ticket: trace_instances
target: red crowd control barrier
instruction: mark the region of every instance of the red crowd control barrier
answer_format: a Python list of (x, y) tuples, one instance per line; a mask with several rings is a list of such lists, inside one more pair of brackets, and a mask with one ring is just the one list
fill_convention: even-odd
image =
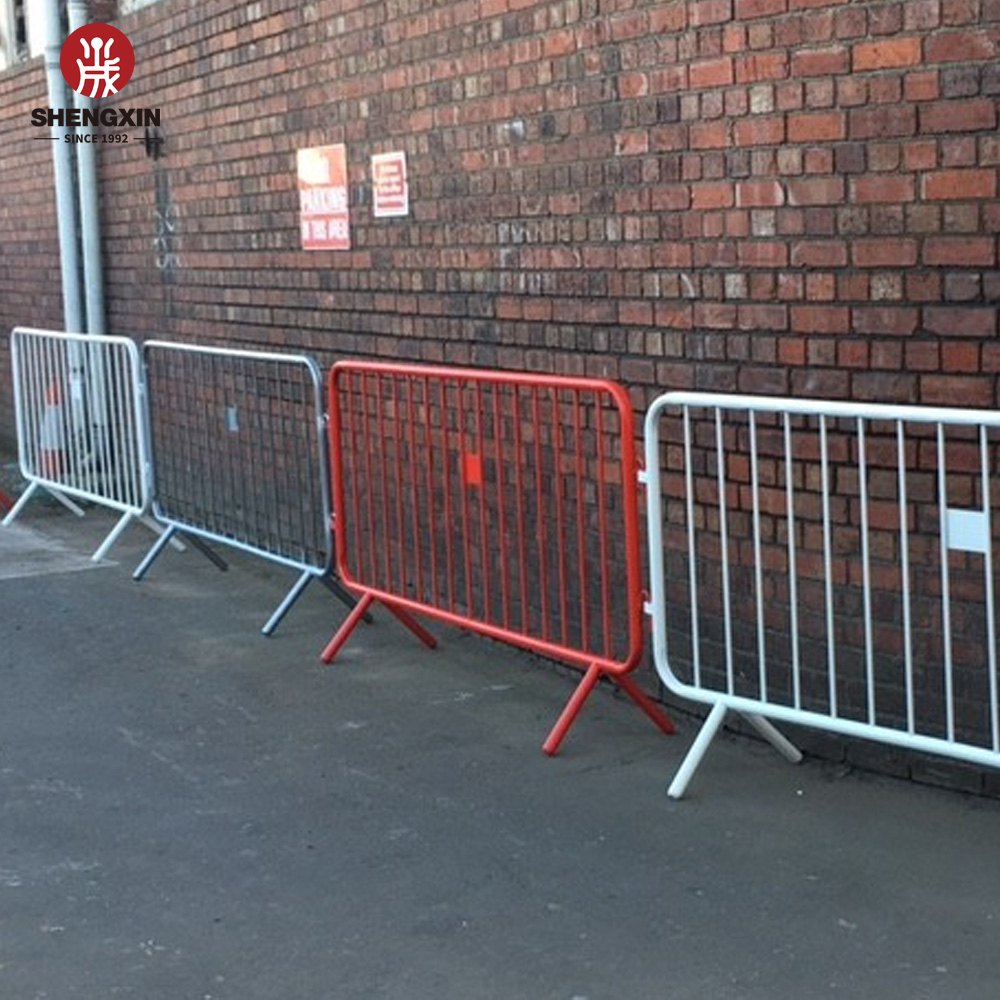
[(634, 421), (625, 389), (609, 381), (442, 367), (349, 361), (336, 364), (329, 375), (330, 439), (337, 567), (343, 581), (362, 597), (321, 655), (329, 664), (373, 602), (381, 602), (429, 647), (436, 643), (411, 614), (421, 614), (528, 649), (583, 669), (584, 675), (545, 742), (544, 750), (553, 755), (601, 675), (611, 677), (665, 733), (674, 731), (671, 722), (629, 676), (642, 655), (643, 627)]

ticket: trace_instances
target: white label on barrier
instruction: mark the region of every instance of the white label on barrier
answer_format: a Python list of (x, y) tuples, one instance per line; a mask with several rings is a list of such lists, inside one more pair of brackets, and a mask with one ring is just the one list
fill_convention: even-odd
[(952, 550), (979, 553), (984, 555), (988, 552), (989, 542), (989, 522), (986, 512), (982, 511), (949, 508), (946, 512), (947, 549)]

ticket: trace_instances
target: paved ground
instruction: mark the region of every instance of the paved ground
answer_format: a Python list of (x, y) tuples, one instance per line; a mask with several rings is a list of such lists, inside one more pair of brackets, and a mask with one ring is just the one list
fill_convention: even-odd
[(85, 560), (112, 521), (97, 511), (81, 523), (60, 508), (31, 504), (17, 527), (0, 530), (0, 995), (7, 1000), (134, 997), (150, 1000), (705, 1000), (826, 997), (994, 1000), (1000, 993), (1000, 803), (812, 763), (790, 767), (764, 747), (733, 737), (717, 740), (683, 803), (666, 800), (665, 786), (694, 732), (688, 721), (673, 740), (662, 736), (627, 702), (599, 689), (556, 760), (545, 758), (538, 745), (571, 689), (571, 677), (507, 650), (444, 630), (439, 651), (427, 652), (384, 615), (359, 633), (329, 670), (316, 657), (344, 610), (321, 588), (310, 589), (272, 640), (257, 631), (291, 582), (289, 574), (240, 556), (223, 575), (195, 553), (167, 552), (140, 585), (129, 578), (152, 536), (133, 526), (101, 567)]

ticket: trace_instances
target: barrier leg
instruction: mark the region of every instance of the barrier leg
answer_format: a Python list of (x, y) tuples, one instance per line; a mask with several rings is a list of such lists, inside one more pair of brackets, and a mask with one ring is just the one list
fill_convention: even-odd
[(386, 608), (427, 647), (433, 649), (437, 647), (437, 639), (427, 630), (410, 614), (402, 608), (388, 602), (383, 602)]
[(788, 762), (795, 764), (800, 763), (803, 758), (801, 751), (790, 742), (769, 720), (757, 714), (743, 713), (746, 719), (766, 741), (770, 743)]
[(637, 705), (665, 735), (673, 735), (676, 731), (671, 719), (630, 676), (624, 674), (613, 678), (618, 686), (629, 695)]
[(568, 730), (577, 716), (587, 698), (600, 679), (602, 669), (594, 663), (586, 671), (543, 744), (543, 751), (548, 755), (552, 756), (556, 754)]
[(91, 557), (92, 561), (99, 562), (103, 559), (114, 543), (134, 516), (133, 512), (126, 512), (119, 520), (114, 527)]
[[(368, 618), (367, 613), (375, 598), (371, 593), (364, 593), (321, 654), (322, 663), (330, 664), (360, 621)], [(385, 607), (409, 630), (423, 643), (429, 648), (436, 648), (437, 644), (435, 637), (404, 609), (389, 602), (382, 601)]]
[(684, 794), (689, 783), (713, 739), (724, 721), (728, 705), (720, 701), (715, 704), (705, 721), (697, 737), (689, 750), (668, 789), (668, 796), (679, 800)]
[(57, 489), (46, 485), (45, 489), (52, 497), (78, 517), (85, 517), (85, 511), (72, 500)]
[(32, 482), (21, 495), (5, 517), (2, 522), (2, 526), (9, 526), (15, 519), (34, 493), (39, 488), (37, 482)]
[(141, 580), (147, 571), (177, 531), (176, 526), (171, 525), (159, 536), (147, 554), (133, 573), (133, 580)]
[(375, 599), (371, 594), (365, 593), (361, 598), (332, 638), (321, 654), (321, 661), (327, 664), (331, 663), (352, 632)]
[(308, 585), (314, 574), (307, 571), (302, 573), (296, 582), (262, 629), (262, 634), (269, 636), (273, 633), (291, 607)]
[[(153, 518), (146, 514), (142, 514), (140, 517), (141, 522), (147, 526), (153, 533), (159, 536), (167, 529)], [(186, 551), (185, 545), (178, 538), (172, 538), (169, 544), (175, 551), (182, 552)]]
[(222, 572), (228, 571), (228, 564), (215, 550), (204, 541), (196, 535), (190, 534), (185, 535), (190, 545), (199, 551)]
[[(543, 745), (544, 752), (552, 757), (557, 753), (568, 731), (586, 700), (600, 679), (602, 671), (598, 665), (591, 665), (578, 685)], [(676, 730), (669, 717), (628, 675), (614, 676), (615, 681), (621, 688), (655, 724), (665, 734), (672, 735)]]
[[(355, 607), (357, 602), (356, 598), (332, 573), (328, 573), (321, 577), (323, 585), (343, 603), (349, 608)], [(370, 615), (366, 615), (365, 621), (371, 623)]]

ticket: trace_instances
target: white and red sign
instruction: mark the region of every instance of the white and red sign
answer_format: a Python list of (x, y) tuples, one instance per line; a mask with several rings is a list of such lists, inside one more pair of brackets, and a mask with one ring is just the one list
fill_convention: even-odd
[(300, 202), (300, 223), (303, 250), (350, 250), (350, 232), (346, 148), (344, 143), (297, 150), (297, 173)]
[(372, 155), (373, 201), (373, 216), (378, 218), (408, 216), (409, 212), (409, 201), (406, 159), (406, 154), (402, 150)]

